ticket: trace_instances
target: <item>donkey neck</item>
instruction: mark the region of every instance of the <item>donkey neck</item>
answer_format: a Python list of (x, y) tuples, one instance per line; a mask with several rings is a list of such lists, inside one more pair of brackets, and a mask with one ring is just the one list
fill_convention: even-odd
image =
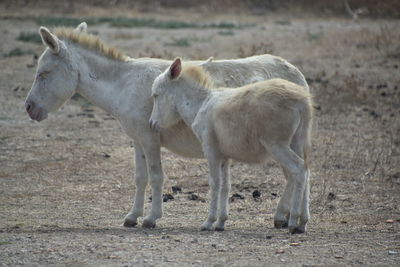
[(180, 90), (176, 90), (175, 93), (176, 93), (175, 98), (177, 110), (179, 114), (188, 126), (191, 126), (196, 116), (204, 102), (206, 102), (209, 97), (211, 93), (210, 89), (205, 88), (198, 84), (193, 84), (193, 82), (185, 81), (181, 81), (179, 85)]
[(89, 101), (103, 109), (107, 112), (117, 117), (120, 106), (120, 100), (118, 96), (121, 94), (121, 90), (125, 87), (127, 82), (127, 77), (123, 77), (130, 71), (131, 67), (129, 62), (124, 62), (111, 59), (94, 51), (72, 44), (70, 44), (70, 49), (73, 50), (76, 56), (75, 60), (78, 62), (79, 76), (79, 82), (77, 88), (77, 92), (89, 100)]

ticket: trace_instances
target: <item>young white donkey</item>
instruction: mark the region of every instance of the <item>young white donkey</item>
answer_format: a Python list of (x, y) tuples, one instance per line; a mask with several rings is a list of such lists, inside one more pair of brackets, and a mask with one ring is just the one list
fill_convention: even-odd
[(258, 163), (264, 161), (268, 156), (272, 156), (283, 168), (287, 184), (283, 197), (290, 198), (285, 201), (280, 201), (278, 205), (289, 205), (285, 207), (279, 207), (275, 219), (275, 226), (282, 227), (287, 221), (290, 233), (304, 233), (309, 216), (309, 172), (307, 164), (307, 154), (310, 148), (310, 134), (312, 119), (311, 96), (303, 87), (282, 79), (272, 79), (229, 90), (221, 89), (213, 89), (212, 81), (210, 77), (201, 66), (195, 65), (182, 66), (181, 60), (177, 58), (167, 70), (156, 78), (153, 84), (152, 91), (154, 103), (150, 121), (150, 127), (156, 130), (160, 130), (171, 127), (182, 119), (190, 126), (201, 143), (204, 154), (208, 160), (210, 170), (209, 179), (211, 194), (210, 208), (208, 217), (202, 226), (202, 230), (212, 230), (216, 221), (215, 230), (224, 230), (225, 221), (227, 220), (229, 207), (228, 198), (230, 187), (229, 167), (231, 159), (249, 163)]

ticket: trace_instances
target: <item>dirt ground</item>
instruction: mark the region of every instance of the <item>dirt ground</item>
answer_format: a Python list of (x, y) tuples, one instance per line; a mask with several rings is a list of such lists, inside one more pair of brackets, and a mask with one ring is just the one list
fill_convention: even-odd
[[(206, 23), (228, 21), (246, 26), (227, 29), (215, 28), (192, 28), (176, 29), (112, 27), (106, 23), (88, 26), (90, 31), (97, 34), (107, 43), (134, 57), (145, 56), (172, 58), (179, 55), (188, 58), (233, 58), (265, 53), (282, 56), (300, 68), (307, 78), (315, 98), (315, 116), (311, 173), (311, 219), (306, 235), (289, 235), (286, 229), (273, 229), (273, 215), (284, 186), (284, 178), (279, 168), (271, 161), (257, 167), (234, 162), (232, 170), (232, 194), (240, 194), (244, 199), (234, 198), (231, 204), (230, 218), (224, 232), (200, 232), (200, 226), (207, 213), (207, 168), (204, 160), (185, 159), (163, 149), (162, 156), (166, 179), (164, 193), (175, 197), (164, 204), (164, 216), (154, 229), (122, 228), (123, 218), (129, 210), (134, 192), (133, 175), (135, 169), (132, 142), (122, 131), (117, 121), (101, 110), (79, 97), (75, 97), (41, 123), (30, 121), (24, 109), (24, 100), (31, 85), (35, 71), (34, 54), (40, 55), (44, 49), (41, 43), (17, 41), (21, 32), (37, 32), (38, 25), (32, 20), (15, 11), (15, 17), (2, 16), (0, 20), (0, 161), (0, 265), (100, 265), (149, 266), (184, 265), (207, 266), (213, 265), (254, 266), (280, 265), (287, 266), (357, 265), (396, 266), (400, 263), (400, 21), (361, 19), (356, 21), (343, 18), (292, 18), (288, 16), (176, 15), (178, 13), (146, 15), (160, 20), (177, 19)], [(16, 57), (8, 55), (16, 46), (27, 53)], [(183, 192), (174, 193), (171, 186), (179, 186)], [(255, 189), (262, 193), (259, 198), (252, 197)]]

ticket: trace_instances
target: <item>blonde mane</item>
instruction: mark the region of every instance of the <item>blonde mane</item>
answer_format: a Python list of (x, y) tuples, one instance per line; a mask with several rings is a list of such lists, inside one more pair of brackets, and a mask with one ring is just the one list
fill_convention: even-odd
[(190, 79), (199, 84), (199, 85), (209, 89), (213, 88), (213, 82), (211, 78), (209, 73), (202, 68), (204, 67), (197, 65), (188, 64), (183, 66), (182, 71), (181, 73), (182, 77), (186, 77)]
[(120, 61), (126, 61), (130, 58), (121, 52), (115, 48), (107, 45), (102, 42), (99, 37), (95, 36), (95, 35), (84, 32), (77, 31), (73, 29), (65, 28), (57, 28), (54, 32), (56, 36), (60, 39), (66, 39), (70, 41), (92, 50), (96, 50), (108, 57), (108, 58)]

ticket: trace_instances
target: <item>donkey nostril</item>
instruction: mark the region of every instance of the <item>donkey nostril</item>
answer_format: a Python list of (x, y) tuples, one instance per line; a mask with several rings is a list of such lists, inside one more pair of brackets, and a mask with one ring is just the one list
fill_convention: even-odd
[(31, 102), (27, 102), (29, 103), (26, 103), (25, 107), (26, 106), (27, 113), (28, 112), (33, 108), (33, 103)]

